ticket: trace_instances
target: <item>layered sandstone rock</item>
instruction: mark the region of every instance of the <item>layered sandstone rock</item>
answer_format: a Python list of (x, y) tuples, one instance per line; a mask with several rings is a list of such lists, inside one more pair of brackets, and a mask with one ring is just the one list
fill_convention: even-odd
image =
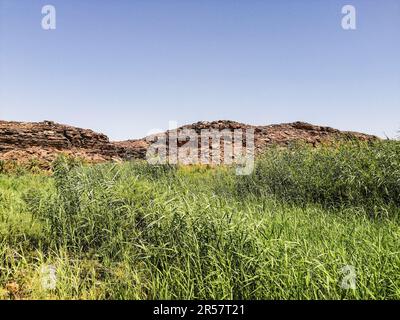
[[(315, 147), (321, 144), (330, 144), (334, 142), (354, 140), (363, 141), (371, 141), (378, 140), (377, 137), (361, 133), (337, 130), (330, 127), (318, 126), (303, 122), (298, 122), (283, 124), (260, 126), (250, 125), (228, 120), (211, 121), (203, 121), (187, 125), (159, 134), (147, 137), (141, 140), (131, 141), (124, 142), (124, 145), (134, 148), (140, 144), (144, 148), (148, 148), (151, 143), (161, 139), (166, 142), (166, 147), (167, 161), (173, 159), (178, 159), (178, 162), (187, 163), (202, 163), (202, 156), (206, 163), (230, 163), (236, 156), (234, 152), (235, 148), (241, 149), (241, 156), (251, 155), (252, 152), (255, 157), (268, 148), (274, 145), (285, 147), (298, 142), (305, 143)], [(176, 146), (170, 147), (169, 142), (170, 139), (177, 140)], [(235, 143), (235, 134), (239, 133), (240, 140), (239, 144)], [(202, 146), (203, 141), (209, 139), (208, 146)], [(190, 148), (196, 148), (198, 152), (190, 153)], [(214, 153), (217, 148), (220, 152)], [(249, 137), (252, 140), (248, 142)], [(247, 133), (251, 133), (248, 137)]]
[(0, 121), (0, 160), (13, 160), (21, 162), (25, 162), (35, 158), (44, 164), (49, 163), (54, 160), (58, 154), (62, 153), (82, 158), (92, 162), (100, 162), (144, 157), (144, 154), (138, 154), (137, 150), (124, 147), (111, 143), (106, 135), (98, 133), (88, 129), (83, 129), (55, 123), (51, 121), (47, 121), (36, 123), (27, 123)]
[[(91, 162), (97, 162), (127, 160), (136, 158), (144, 159), (150, 144), (158, 139), (161, 135), (156, 135), (142, 139), (117, 142), (110, 142), (106, 135), (89, 130), (55, 123), (51, 121), (47, 121), (36, 123), (28, 123), (0, 121), (0, 160), (12, 160), (24, 162), (35, 159), (44, 164), (48, 164), (56, 158), (58, 154), (63, 153), (83, 158)], [(184, 136), (189, 132), (195, 132), (199, 137), (204, 130), (231, 132), (235, 130), (241, 130), (245, 133), (251, 130), (254, 134), (255, 155), (272, 145), (286, 146), (292, 143), (301, 141), (314, 146), (324, 143), (353, 139), (365, 141), (371, 141), (379, 138), (357, 132), (344, 132), (329, 127), (317, 126), (302, 122), (262, 126), (254, 126), (232, 121), (217, 121), (209, 122), (203, 121), (181, 127), (176, 130), (164, 134), (168, 143), (168, 136), (178, 135), (177, 148), (185, 148), (189, 139)]]

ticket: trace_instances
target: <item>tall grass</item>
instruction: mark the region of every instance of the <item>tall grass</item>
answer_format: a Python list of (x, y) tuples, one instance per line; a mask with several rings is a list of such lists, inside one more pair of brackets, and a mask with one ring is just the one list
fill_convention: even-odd
[[(55, 163), (52, 177), (28, 174), (20, 176), (0, 175), (0, 286), (3, 298), (167, 299), (400, 299), (400, 268), (398, 204), (398, 145), (389, 142), (372, 145), (342, 145), (335, 149), (311, 149), (272, 150), (257, 162), (255, 172), (247, 177), (237, 177), (231, 168), (218, 168), (161, 166), (155, 167), (142, 162), (90, 166), (60, 158)], [(57, 270), (57, 285), (55, 290), (45, 290), (40, 284), (40, 267), (44, 265), (54, 265)], [(354, 266), (356, 273), (356, 289), (344, 289), (339, 285), (345, 276), (340, 269), (347, 265)], [(371, 216), (371, 212), (381, 212), (384, 207), (386, 214)], [(18, 284), (19, 289), (12, 291), (10, 284)]]
[(387, 141), (383, 142), (369, 143), (356, 142), (339, 144), (334, 148), (330, 146), (314, 149), (304, 146), (296, 146), (282, 150), (277, 148), (268, 150), (261, 161), (257, 162), (254, 174), (238, 180), (237, 189), (240, 194), (274, 195), (283, 201), (302, 205), (310, 203), (318, 203), (327, 208), (354, 206), (362, 207), (373, 213), (387, 213), (387, 207), (393, 207), (392, 213), (398, 215), (398, 210), (394, 209), (400, 206), (400, 143), (396, 141)]

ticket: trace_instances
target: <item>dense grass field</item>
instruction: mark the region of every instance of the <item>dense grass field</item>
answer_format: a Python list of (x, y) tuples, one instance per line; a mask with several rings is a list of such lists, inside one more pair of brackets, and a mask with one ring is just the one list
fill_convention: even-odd
[[(400, 299), (400, 143), (393, 141), (384, 141), (369, 145), (352, 143), (315, 149), (299, 146), (283, 150), (273, 148), (257, 161), (253, 175), (236, 177), (234, 168), (194, 166), (181, 167), (165, 166), (152, 166), (140, 161), (120, 164), (84, 165), (72, 159), (59, 158), (54, 164), (52, 173), (16, 168), (7, 171), (4, 162), (0, 166), (0, 287), (0, 298), (5, 299)], [(54, 269), (54, 287), (45, 286), (48, 268)]]

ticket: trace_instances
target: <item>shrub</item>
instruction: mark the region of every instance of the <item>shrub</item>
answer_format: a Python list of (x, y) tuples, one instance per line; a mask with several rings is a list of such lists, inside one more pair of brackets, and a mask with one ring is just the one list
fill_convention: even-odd
[(318, 203), (328, 207), (341, 207), (346, 205), (361, 206), (372, 209), (382, 206), (391, 205), (400, 206), (400, 143), (396, 141), (382, 141), (374, 143), (367, 143), (357, 142), (338, 144), (335, 148), (329, 147), (312, 148), (305, 146), (297, 146), (287, 149), (274, 148), (268, 151), (256, 163), (254, 172), (250, 176), (238, 177), (236, 187), (239, 194), (244, 195), (253, 194), (259, 196), (266, 196), (271, 194), (282, 200), (299, 204)]
[(139, 223), (140, 215), (143, 211), (150, 196), (145, 184), (140, 182), (127, 166), (112, 164), (105, 164), (90, 166), (86, 166), (76, 161), (61, 156), (53, 165), (55, 193), (49, 195), (45, 201), (45, 205), (39, 210), (32, 210), (49, 224), (51, 237), (57, 240), (57, 246), (68, 246), (77, 251), (87, 252), (92, 251), (99, 255), (112, 256), (118, 256), (125, 245), (136, 241), (137, 235), (136, 227)]

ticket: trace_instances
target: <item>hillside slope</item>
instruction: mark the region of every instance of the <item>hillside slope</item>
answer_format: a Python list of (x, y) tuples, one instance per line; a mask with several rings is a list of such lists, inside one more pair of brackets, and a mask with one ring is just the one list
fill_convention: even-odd
[[(157, 136), (146, 137), (142, 139), (113, 142), (105, 135), (93, 131), (47, 121), (32, 123), (0, 121), (0, 160), (10, 160), (20, 162), (26, 162), (35, 159), (44, 165), (48, 164), (56, 158), (58, 154), (63, 153), (83, 158), (91, 162), (96, 162), (128, 160), (133, 158), (144, 159), (146, 155), (146, 151), (151, 142), (157, 140)], [(203, 130), (211, 129), (233, 131), (240, 128), (244, 133), (250, 129), (254, 130), (255, 152), (259, 153), (269, 146), (274, 145), (285, 146), (294, 142), (301, 141), (316, 146), (322, 143), (352, 139), (370, 141), (379, 139), (375, 136), (354, 132), (346, 132), (328, 127), (312, 125), (302, 122), (261, 126), (255, 126), (227, 120), (209, 122), (203, 121), (177, 128), (178, 136), (189, 129), (198, 134)], [(184, 136), (180, 136), (178, 147), (184, 146), (186, 141)], [(167, 137), (171, 132), (166, 132)]]

